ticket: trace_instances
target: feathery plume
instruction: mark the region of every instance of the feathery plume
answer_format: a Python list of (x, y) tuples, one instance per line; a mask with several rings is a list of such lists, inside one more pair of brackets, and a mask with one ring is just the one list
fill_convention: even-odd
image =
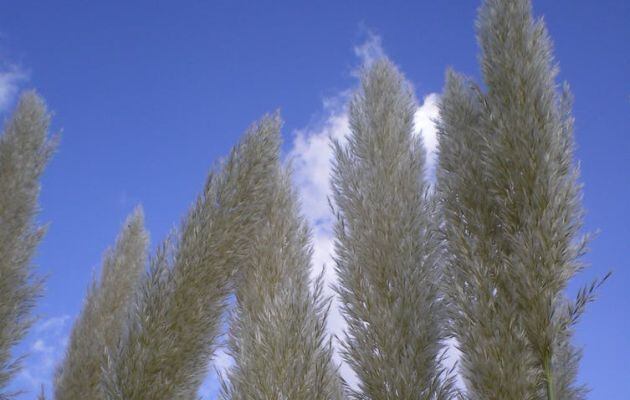
[(518, 316), (514, 304), (497, 295), (497, 288), (504, 277), (501, 270), (502, 265), (496, 261), (496, 243), (500, 238), (494, 205), (487, 192), (487, 178), (484, 164), (488, 151), (486, 140), (481, 130), (483, 99), (474, 84), (450, 71), (440, 105), (440, 120), (438, 124), (439, 152), (438, 185), (443, 215), (443, 229), (446, 240), (446, 255), (445, 292), (450, 303), (449, 309), (451, 329), (461, 351), (460, 371), (468, 389), (468, 399), (526, 399), (535, 389), (535, 379), (531, 352), (517, 322)]
[[(446, 239), (451, 252), (451, 279), (460, 281), (451, 285), (450, 296), (455, 306), (454, 331), (463, 353), (463, 364), (470, 398), (583, 399), (585, 390), (575, 382), (579, 353), (570, 343), (572, 328), (587, 303), (593, 299), (598, 282), (582, 291), (574, 303), (566, 299), (564, 293), (568, 281), (583, 267), (579, 260), (585, 249), (586, 239), (579, 237), (582, 224), (581, 195), (577, 169), (573, 160), (574, 147), (568, 88), (559, 93), (555, 83), (557, 69), (552, 56), (552, 46), (543, 22), (533, 18), (530, 0), (486, 0), (480, 10), (477, 24), (478, 36), (482, 51), (481, 63), (487, 90), (484, 95), (477, 88), (473, 97), (458, 79), (450, 79), (442, 108), (441, 149), (443, 157), (441, 179), (446, 224)], [(478, 161), (456, 166), (456, 160), (467, 160), (467, 141), (477, 148)], [(474, 334), (464, 332), (466, 323), (472, 329), (485, 330), (480, 342), (471, 342)], [(483, 325), (495, 325), (495, 317), (503, 321), (491, 330)], [(472, 116), (473, 123), (463, 122)]]
[(139, 206), (126, 220), (114, 246), (106, 252), (103, 263), (99, 282), (93, 282), (87, 295), (83, 310), (74, 325), (64, 360), (58, 368), (55, 386), (55, 399), (60, 400), (72, 400), (86, 398), (97, 400), (103, 398), (100, 388), (102, 377), (102, 365), (106, 348), (112, 348), (119, 342), (125, 316), (142, 272), (146, 266), (147, 254), (148, 236), (144, 228), (144, 219), (142, 210)]
[(21, 96), (16, 110), (6, 125), (0, 140), (0, 397), (11, 397), (3, 391), (11, 378), (20, 368), (20, 358), (12, 358), (11, 350), (24, 336), (32, 324), (34, 319), (31, 312), (41, 291), (42, 279), (33, 276), (32, 258), (37, 246), (45, 232), (45, 228), (35, 224), (34, 219), (38, 211), (37, 201), (40, 189), (39, 181), (45, 167), (56, 145), (56, 141), (47, 137), (50, 118), (44, 102), (34, 91), (28, 91)]
[(230, 351), (235, 360), (235, 365), (228, 373), (228, 381), (223, 382), (222, 398), (235, 400), (256, 399), (338, 400), (343, 399), (341, 382), (332, 360), (332, 342), (326, 339), (326, 315), (331, 301), (323, 297), (321, 279), (316, 280), (314, 291), (310, 290), (309, 274), (312, 252), (308, 227), (299, 213), (296, 196), (291, 187), (289, 173), (278, 166), (267, 178), (274, 189), (265, 200), (265, 215), (244, 254), (237, 280), (236, 300), (237, 305), (232, 323), (230, 339)]
[(338, 214), (336, 228), (336, 261), (340, 282), (338, 290), (348, 327), (347, 337), (343, 344), (345, 357), (359, 378), (359, 389), (353, 396), (362, 399), (447, 399), (452, 395), (452, 380), (440, 364), (445, 331), (442, 323), (444, 312), (439, 292), (440, 265), (440, 246), (435, 217), (435, 205), (428, 193), (428, 186), (424, 179), (424, 151), (421, 138), (413, 136), (413, 117), (416, 105), (410, 86), (388, 59), (376, 62), (365, 72), (359, 92), (351, 103), (350, 114), (351, 135), (346, 146), (334, 142), (333, 194)]

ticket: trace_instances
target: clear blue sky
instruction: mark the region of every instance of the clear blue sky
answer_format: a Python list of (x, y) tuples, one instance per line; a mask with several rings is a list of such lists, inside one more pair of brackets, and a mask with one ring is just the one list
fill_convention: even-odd
[[(21, 375), (16, 383), (25, 388), (44, 378), (61, 353), (63, 339), (81, 306), (85, 290), (105, 248), (111, 243), (123, 219), (136, 203), (143, 203), (154, 246), (177, 223), (201, 187), (209, 167), (233, 145), (245, 127), (266, 112), (280, 108), (285, 121), (285, 151), (290, 150), (294, 133), (322, 117), (324, 99), (335, 98), (357, 83), (352, 73), (358, 62), (352, 48), (365, 41), (368, 30), (382, 38), (383, 48), (416, 87), (418, 98), (441, 90), (447, 66), (479, 78), (474, 23), (477, 1), (336, 1), (314, 2), (271, 1), (259, 2), (229, 1), (55, 1), (15, 0), (3, 2), (0, 18), (0, 64), (19, 88), (37, 87), (55, 113), (53, 128), (63, 130), (61, 146), (44, 176), (41, 220), (52, 223), (37, 255), (38, 271), (50, 275), (38, 312), (43, 318), (22, 347), (34, 353), (28, 362), (30, 376)], [(555, 44), (555, 53), (561, 68), (560, 79), (569, 81), (575, 96), (577, 155), (581, 162), (587, 231), (601, 230), (585, 260), (593, 265), (571, 284), (570, 290), (612, 269), (614, 274), (577, 328), (576, 341), (585, 347), (580, 379), (593, 389), (590, 399), (626, 399), (630, 390), (630, 220), (628, 212), (630, 185), (630, 3), (625, 0), (534, 0), (535, 14), (544, 15)]]

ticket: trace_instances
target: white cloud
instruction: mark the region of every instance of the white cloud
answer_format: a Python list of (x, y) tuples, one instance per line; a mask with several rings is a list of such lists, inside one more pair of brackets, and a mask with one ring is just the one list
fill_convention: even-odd
[(70, 318), (70, 315), (64, 315), (57, 317), (52, 317), (45, 320), (35, 326), (35, 332), (42, 332), (51, 331), (57, 334), (63, 329)]
[(435, 123), (439, 117), (439, 95), (436, 93), (431, 93), (425, 96), (422, 105), (415, 111), (414, 118), (415, 133), (421, 135), (426, 152), (427, 152), (426, 165), (427, 178), (432, 181), (434, 180), (435, 165), (437, 158), (437, 149), (438, 145), (436, 124)]
[(331, 147), (331, 139), (342, 140), (349, 132), (348, 116), (343, 106), (340, 108), (327, 106), (326, 118), (320, 123), (296, 131), (292, 149), (288, 156), (294, 171), (293, 177), (295, 185), (299, 188), (302, 198), (302, 205), (306, 216), (313, 224), (318, 225), (326, 223), (331, 217), (327, 199), (329, 188), (329, 175), (331, 167), (332, 154)]
[(66, 315), (52, 317), (44, 320), (35, 325), (32, 331), (32, 338), (27, 339), (28, 353), (24, 361), (24, 368), (20, 371), (11, 385), (13, 389), (22, 390), (27, 390), (31, 394), (39, 392), (40, 387), (44, 386), (50, 399), (50, 385), (53, 379), (54, 374), (54, 370), (63, 357), (68, 340), (70, 316)]
[(0, 71), (0, 112), (4, 112), (10, 105), (18, 91), (20, 83), (27, 79), (27, 74), (19, 68), (15, 66), (9, 66)]
[[(385, 57), (385, 52), (382, 45), (382, 40), (380, 36), (368, 31), (367, 34), (367, 39), (361, 44), (354, 47), (354, 54), (360, 61), (359, 65), (362, 67), (369, 67), (373, 62)], [(356, 70), (355, 75), (356, 77)]]

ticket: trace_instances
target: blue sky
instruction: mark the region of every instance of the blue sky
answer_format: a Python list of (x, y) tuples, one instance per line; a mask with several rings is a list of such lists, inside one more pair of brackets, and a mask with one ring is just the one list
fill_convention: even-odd
[[(420, 105), (416, 118), (426, 140), (431, 141), (431, 122), (447, 66), (479, 79), (474, 24), (477, 1), (409, 1), (405, 2), (347, 1), (308, 2), (180, 1), (110, 1), (106, 2), (13, 0), (4, 2), (0, 20), (0, 112), (6, 116), (19, 89), (37, 87), (54, 112), (53, 130), (62, 130), (62, 143), (43, 180), (41, 221), (52, 223), (37, 255), (38, 272), (49, 275), (46, 291), (36, 311), (42, 317), (19, 350), (30, 351), (25, 370), (15, 381), (15, 387), (32, 390), (42, 382), (49, 388), (51, 370), (63, 352), (63, 345), (103, 251), (112, 242), (125, 216), (140, 202), (144, 207), (153, 245), (157, 244), (183, 215), (203, 183), (207, 171), (234, 144), (247, 125), (265, 113), (280, 108), (284, 119), (285, 154), (296, 160), (296, 181), (304, 198), (305, 214), (315, 225), (316, 264), (329, 260), (330, 236), (326, 206), (327, 136), (345, 134), (345, 104), (349, 90), (356, 86), (356, 69), (365, 59), (384, 51), (414, 84)], [(585, 259), (591, 266), (570, 285), (570, 291), (611, 269), (615, 272), (576, 330), (576, 342), (585, 347), (580, 379), (592, 388), (591, 399), (623, 399), (630, 390), (630, 295), (629, 290), (630, 219), (627, 212), (630, 193), (630, 48), (630, 4), (624, 0), (534, 0), (535, 14), (544, 16), (555, 44), (555, 53), (561, 68), (560, 79), (570, 82), (575, 98), (577, 155), (581, 163), (587, 231), (600, 231)], [(213, 378), (208, 378), (206, 395), (214, 389)]]

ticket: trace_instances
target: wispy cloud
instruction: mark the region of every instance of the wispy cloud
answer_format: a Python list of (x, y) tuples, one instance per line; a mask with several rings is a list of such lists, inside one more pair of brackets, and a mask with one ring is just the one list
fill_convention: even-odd
[(415, 111), (414, 118), (415, 133), (422, 136), (424, 146), (427, 153), (426, 164), (426, 169), (427, 177), (430, 181), (434, 181), (435, 170), (435, 166), (437, 159), (437, 150), (438, 144), (436, 122), (439, 117), (439, 95), (436, 93), (431, 93), (425, 96), (421, 106)]
[[(366, 35), (367, 37), (362, 43), (354, 47), (354, 55), (360, 60), (359, 65), (360, 68), (365, 68), (371, 66), (373, 62), (385, 57), (386, 54), (382, 45), (382, 41), (381, 37), (368, 30)], [(356, 69), (354, 75), (358, 77), (357, 71), (360, 69)]]
[(58, 335), (66, 326), (70, 318), (69, 314), (56, 317), (52, 317), (44, 320), (34, 327), (35, 332), (51, 332)]
[(32, 399), (35, 393), (39, 392), (41, 386), (44, 386), (47, 394), (50, 394), (51, 385), (54, 375), (54, 370), (63, 357), (68, 340), (70, 315), (63, 315), (44, 319), (34, 326), (32, 333), (27, 341), (27, 348), (28, 354), (24, 361), (24, 367), (16, 377), (12, 385), (16, 390), (25, 391)]
[(0, 67), (0, 113), (5, 112), (13, 101), (19, 89), (20, 84), (26, 80), (28, 76), (26, 72), (20, 68), (14, 65), (7, 65), (9, 66)]

